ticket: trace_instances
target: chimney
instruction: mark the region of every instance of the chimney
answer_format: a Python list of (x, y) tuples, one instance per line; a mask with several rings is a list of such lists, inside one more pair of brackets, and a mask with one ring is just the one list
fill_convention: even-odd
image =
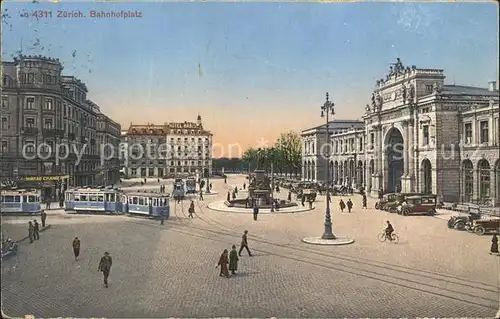
[(490, 81), (489, 84), (489, 91), (493, 91), (492, 92), (497, 90), (496, 83), (497, 85), (496, 81)]

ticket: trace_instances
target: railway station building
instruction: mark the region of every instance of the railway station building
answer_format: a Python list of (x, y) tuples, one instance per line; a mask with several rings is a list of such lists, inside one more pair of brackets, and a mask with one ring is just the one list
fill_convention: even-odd
[[(386, 192), (415, 192), (436, 194), (440, 200), (447, 202), (463, 202), (500, 206), (500, 150), (499, 93), (496, 81), (484, 87), (475, 87), (445, 84), (445, 75), (442, 69), (429, 69), (406, 66), (398, 59), (391, 67), (387, 75), (377, 81), (362, 118), (363, 130), (355, 125), (336, 134), (334, 129), (330, 130), (331, 152), (329, 158), (329, 179), (334, 184), (340, 184), (357, 188), (361, 186), (372, 196), (377, 196), (379, 190)], [(326, 140), (325, 131), (316, 128), (302, 131), (303, 157), (303, 181), (326, 182), (326, 164), (325, 155), (320, 154), (321, 144)], [(311, 140), (317, 141), (313, 153), (308, 146)]]

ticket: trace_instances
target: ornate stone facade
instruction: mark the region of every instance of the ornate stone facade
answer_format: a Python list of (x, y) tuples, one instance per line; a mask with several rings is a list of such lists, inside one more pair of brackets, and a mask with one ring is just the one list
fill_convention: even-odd
[[(380, 189), (386, 192), (414, 192), (435, 193), (442, 201), (467, 202), (498, 205), (500, 196), (500, 160), (499, 93), (495, 82), (490, 83), (490, 88), (481, 88), (444, 84), (445, 75), (442, 69), (420, 69), (415, 66), (405, 67), (399, 59), (390, 69), (388, 75), (377, 82), (364, 116), (364, 145), (361, 157), (364, 170), (363, 186), (375, 197)], [(339, 181), (333, 173), (334, 181)]]

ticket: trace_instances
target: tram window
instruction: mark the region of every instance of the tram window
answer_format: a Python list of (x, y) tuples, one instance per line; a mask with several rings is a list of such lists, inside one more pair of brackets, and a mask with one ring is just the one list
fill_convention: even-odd
[(132, 200), (133, 204), (136, 204), (137, 206), (138, 202), (138, 198), (137, 197), (133, 197)]
[(36, 202), (36, 196), (30, 195), (32, 196), (28, 196), (28, 201), (31, 203)]
[(23, 203), (27, 203), (28, 201), (28, 196), (27, 195), (23, 195), (22, 197), (22, 201)]
[(111, 202), (115, 202), (115, 194), (112, 193), (107, 195), (109, 195), (109, 201)]
[(75, 195), (74, 200), (75, 201), (80, 201), (80, 195)]
[(98, 200), (96, 201), (100, 202), (104, 202), (104, 196), (105, 195), (102, 194), (98, 195)]
[(90, 197), (89, 201), (94, 202), (98, 201), (98, 196), (95, 194), (91, 194), (90, 196), (89, 194), (89, 199)]
[(109, 193), (105, 193), (104, 195), (105, 197), (105, 201), (108, 202), (110, 201), (110, 194)]
[(13, 196), (8, 195), (4, 197), (4, 202), (9, 203), (15, 202), (14, 201), (14, 196)]
[(138, 201), (139, 205), (144, 205), (144, 198), (140, 197), (139, 197)]
[(4, 196), (0, 196), (0, 202), (4, 202)]
[(19, 203), (21, 202), (21, 196), (17, 195), (14, 197), (14, 202)]
[(85, 194), (81, 194), (80, 197), (80, 201), (88, 201), (87, 197), (89, 197)]

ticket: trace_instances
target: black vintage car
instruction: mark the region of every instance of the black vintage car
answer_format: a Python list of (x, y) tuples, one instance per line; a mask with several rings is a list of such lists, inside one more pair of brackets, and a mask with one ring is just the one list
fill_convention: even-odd
[(481, 218), (481, 214), (479, 213), (471, 213), (467, 214), (463, 214), (456, 216), (452, 216), (448, 221), (447, 225), (449, 229), (465, 230), (467, 226), (472, 226), (472, 225), (475, 220), (479, 220)]

